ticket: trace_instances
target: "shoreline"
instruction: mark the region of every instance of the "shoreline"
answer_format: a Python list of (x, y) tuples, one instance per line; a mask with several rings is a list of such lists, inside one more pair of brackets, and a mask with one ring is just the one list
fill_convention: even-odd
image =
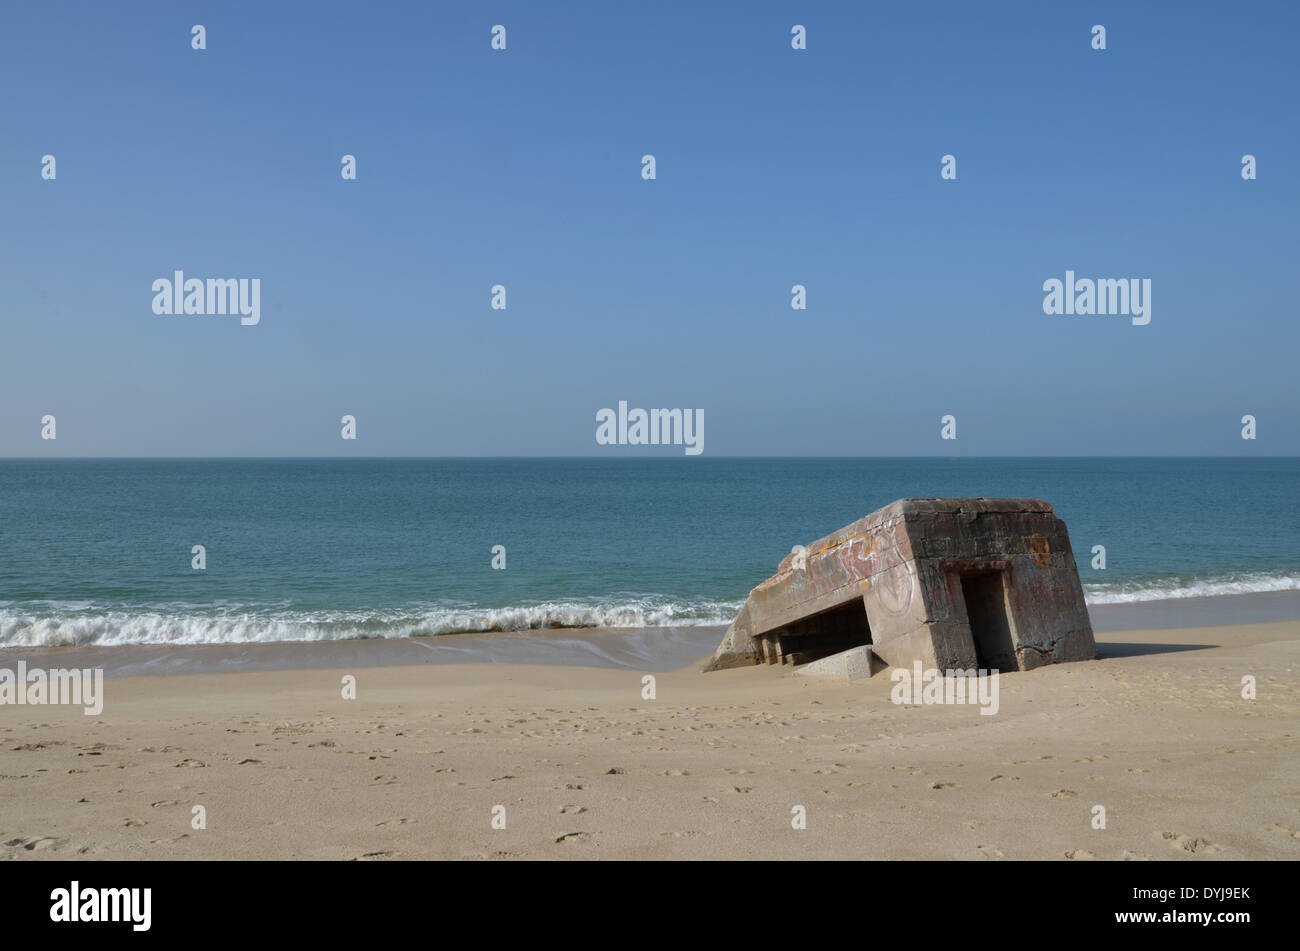
[[(474, 632), (403, 638), (363, 638), (321, 641), (252, 642), (219, 644), (22, 647), (0, 647), (0, 666), (12, 666), (22, 661), (31, 667), (101, 667), (107, 677), (305, 669), (363, 668), (474, 663), (590, 667), (664, 672), (685, 668), (711, 654), (727, 629), (725, 624), (692, 626), (612, 628), (543, 628), (509, 632)], [(1300, 620), (1300, 591), (1281, 591), (1089, 606), (1089, 613), (1100, 646), (1107, 633), (1239, 627)]]

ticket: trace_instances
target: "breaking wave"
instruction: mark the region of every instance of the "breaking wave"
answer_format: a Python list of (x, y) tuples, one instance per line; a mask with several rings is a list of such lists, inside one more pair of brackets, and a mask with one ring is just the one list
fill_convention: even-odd
[[(623, 596), (614, 598), (535, 602), (492, 608), (460, 603), (424, 604), (391, 609), (311, 611), (276, 605), (198, 605), (194, 604), (108, 605), (98, 602), (0, 601), (0, 647), (242, 644), (327, 641), (577, 628), (663, 628), (730, 624), (743, 602), (701, 599), (687, 600), (658, 596)], [(1300, 575), (1242, 573), (1211, 578), (1179, 577), (1083, 584), (1088, 605), (1099, 605), (1300, 590)]]
[(618, 628), (729, 625), (741, 602), (683, 601), (649, 597), (607, 602), (540, 602), (500, 608), (432, 605), (406, 609), (362, 611), (308, 611), (280, 609), (224, 609), (216, 612), (210, 607), (174, 605), (147, 610), (96, 608), (88, 604), (0, 603), (0, 647), (108, 646), (161, 644), (180, 645), (331, 641), (370, 638), (399, 638), (461, 633), (597, 627)]
[(1225, 595), (1300, 590), (1300, 577), (1289, 575), (1247, 573), (1207, 579), (1173, 577), (1156, 581), (1146, 580), (1098, 584), (1084, 583), (1085, 599), (1088, 604), (1095, 605), (1221, 596)]

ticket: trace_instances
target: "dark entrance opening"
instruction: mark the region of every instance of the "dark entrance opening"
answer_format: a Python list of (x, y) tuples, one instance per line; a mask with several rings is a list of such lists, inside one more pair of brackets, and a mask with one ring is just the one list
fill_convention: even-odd
[(973, 639), (978, 667), (1006, 671), (1019, 669), (1015, 648), (1015, 641), (1007, 606), (1003, 573), (998, 571), (961, 576), (961, 586)]
[(858, 646), (873, 643), (864, 603), (862, 597), (855, 597), (851, 601), (832, 609), (757, 636), (761, 656), (765, 663), (802, 664)]

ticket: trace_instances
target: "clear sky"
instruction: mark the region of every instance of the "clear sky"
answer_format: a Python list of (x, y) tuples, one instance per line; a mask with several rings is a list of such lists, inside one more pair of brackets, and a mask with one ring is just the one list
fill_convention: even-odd
[[(681, 455), (677, 449), (596, 446), (596, 411), (618, 404), (705, 410), (705, 455), (1300, 454), (1297, 309), (1300, 3), (1085, 3), (527, 2), (483, 3), (3, 3), (0, 21), (0, 456), (411, 455)], [(261, 279), (261, 321), (154, 315), (152, 283), (180, 268), (188, 277)], [(1045, 316), (1043, 282), (1070, 269), (1081, 277), (1151, 279), (1151, 320)], [(807, 310), (790, 309), (792, 284), (807, 286)], [(958, 440), (940, 440), (942, 415), (956, 416)], [(1240, 439), (1242, 415), (1257, 417), (1258, 440)], [(342, 415), (357, 417), (357, 441), (340, 439)], [(40, 439), (43, 415), (57, 416), (57, 440)], [(807, 27), (807, 50), (791, 50), (792, 25)], [(356, 155), (357, 180), (340, 178), (342, 155)], [(957, 180), (940, 179), (942, 155), (956, 156)], [(207, 50), (191, 49), (191, 25), (205, 25)], [(494, 24), (506, 26), (507, 50), (489, 48)], [(507, 310), (488, 306), (496, 283), (507, 287)], [(1106, 51), (1091, 49), (1092, 25), (1106, 26)], [(655, 155), (657, 180), (642, 180), (641, 156)], [(1258, 180), (1240, 176), (1245, 153), (1258, 159)], [(43, 155), (55, 155), (57, 179), (41, 179)]]

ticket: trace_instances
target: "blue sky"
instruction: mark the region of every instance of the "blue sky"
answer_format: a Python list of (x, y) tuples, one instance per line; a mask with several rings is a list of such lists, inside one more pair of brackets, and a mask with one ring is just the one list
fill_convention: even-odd
[[(0, 456), (679, 455), (682, 449), (596, 446), (595, 411), (618, 405), (704, 409), (706, 455), (1296, 454), (1300, 449), (1297, 301), (1298, 5), (1205, 3), (865, 3), (53, 4), (0, 6)], [(1152, 322), (1043, 315), (1043, 282), (1070, 269), (1082, 276), (1152, 279)], [(151, 282), (179, 268), (194, 277), (260, 277), (262, 321), (154, 315)], [(790, 310), (790, 287), (807, 285), (808, 310)], [(958, 440), (939, 440), (942, 415), (957, 416)], [(59, 439), (40, 440), (40, 418), (55, 413)], [(1258, 157), (1258, 181), (1241, 180), (1242, 154)], [(941, 155), (957, 156), (957, 181), (940, 180)], [(356, 415), (358, 440), (340, 440), (341, 415)], [(1107, 26), (1107, 51), (1090, 49), (1091, 25)], [(1240, 439), (1242, 415), (1257, 416), (1259, 439)], [(656, 155), (658, 180), (641, 180), (640, 157)], [(489, 308), (489, 289), (506, 285), (508, 310)], [(808, 28), (808, 50), (789, 48), (794, 23)], [(357, 181), (340, 179), (343, 154), (357, 156)], [(490, 50), (490, 28), (505, 25), (508, 49)], [(207, 50), (189, 48), (194, 23), (207, 27)], [(42, 155), (57, 157), (57, 180), (40, 179)]]

